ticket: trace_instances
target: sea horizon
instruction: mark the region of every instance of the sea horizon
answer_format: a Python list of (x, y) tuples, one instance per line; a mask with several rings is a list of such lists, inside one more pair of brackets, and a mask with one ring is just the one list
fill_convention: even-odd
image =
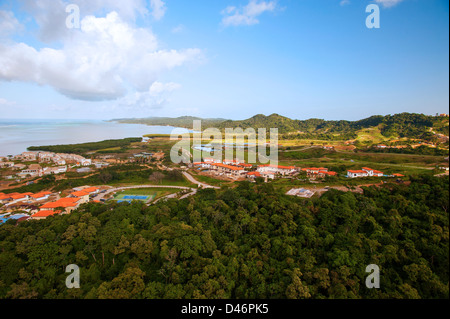
[(141, 137), (147, 134), (170, 134), (175, 127), (167, 126), (150, 126), (142, 124), (128, 124), (120, 123), (108, 120), (92, 120), (82, 119), (78, 120), (70, 119), (0, 119), (0, 156), (17, 155), (25, 151), (32, 146), (60, 145), (96, 142), (112, 139), (121, 139), (131, 137)]

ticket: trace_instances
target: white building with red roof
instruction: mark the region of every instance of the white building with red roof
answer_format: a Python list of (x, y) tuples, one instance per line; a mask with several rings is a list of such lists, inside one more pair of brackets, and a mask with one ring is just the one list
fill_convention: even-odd
[(265, 173), (274, 174), (289, 175), (294, 173), (297, 171), (295, 167), (296, 166), (286, 166), (274, 165), (271, 164), (267, 165), (259, 165), (257, 169), (258, 172), (263, 174)]

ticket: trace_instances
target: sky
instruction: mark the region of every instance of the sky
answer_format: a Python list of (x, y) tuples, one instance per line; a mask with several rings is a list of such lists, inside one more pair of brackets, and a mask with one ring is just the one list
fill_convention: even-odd
[[(246, 119), (257, 114), (269, 115), (275, 113), (295, 119), (357, 120), (371, 116), (410, 112), (429, 114), (448, 113), (449, 93), (449, 0), (146, 0), (117, 1), (113, 0), (0, 0), (0, 119), (103, 119), (162, 116), (174, 117), (187, 115), (208, 118)], [(374, 12), (365, 9), (374, 3), (379, 9), (380, 28), (367, 28), (366, 19)]]

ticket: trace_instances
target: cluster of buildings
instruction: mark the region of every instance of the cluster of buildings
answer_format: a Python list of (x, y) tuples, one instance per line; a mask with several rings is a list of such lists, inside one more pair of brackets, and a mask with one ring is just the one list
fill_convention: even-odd
[(245, 169), (254, 167), (250, 164), (246, 164), (245, 161), (235, 160), (224, 160), (223, 162), (212, 158), (205, 158), (203, 162), (198, 162), (193, 164), (194, 167), (199, 168), (203, 168), (208, 169), (215, 174), (234, 179), (242, 178), (246, 176), (247, 172)]
[(348, 170), (347, 175), (347, 177), (351, 178), (370, 177), (383, 177), (384, 175), (384, 173), (380, 171), (365, 167), (364, 167), (360, 170)]
[[(234, 179), (246, 178), (253, 179), (261, 177), (267, 180), (270, 179), (274, 179), (278, 177), (287, 178), (296, 176), (302, 172), (307, 174), (305, 175), (312, 180), (335, 176), (336, 177), (340, 175), (337, 172), (331, 171), (327, 168), (323, 167), (311, 167), (303, 168), (292, 166), (270, 165), (258, 165), (255, 170), (253, 165), (249, 164), (245, 164), (245, 162), (240, 160), (229, 160), (219, 161), (211, 158), (207, 158), (202, 162), (194, 163), (193, 166), (200, 169), (207, 169), (212, 174)], [(381, 177), (385, 176), (383, 172), (373, 169), (364, 166), (361, 170), (348, 170), (346, 177), (351, 178), (376, 177)], [(388, 177), (404, 177), (404, 175), (398, 174), (391, 175)]]
[(227, 160), (221, 161), (210, 158), (206, 158), (203, 162), (194, 163), (193, 166), (197, 168), (207, 169), (214, 174), (234, 179), (245, 178), (253, 179), (260, 177), (267, 179), (274, 179), (277, 177), (291, 177), (297, 175), (302, 171), (306, 172), (310, 178), (322, 178), (328, 176), (336, 176), (339, 174), (330, 171), (326, 168), (306, 168), (302, 169), (294, 166), (285, 166), (268, 164), (266, 165), (258, 165), (255, 170), (253, 164), (246, 164), (245, 161), (239, 160)]
[(69, 214), (76, 209), (82, 204), (86, 203), (93, 199), (100, 190), (98, 187), (83, 186), (85, 187), (75, 188), (67, 197), (61, 198), (59, 194), (55, 194), (50, 192), (30, 193), (14, 193), (8, 194), (0, 193), (0, 204), (4, 205), (0, 209), (5, 214), (2, 214), (3, 222), (14, 216), (14, 212), (20, 211), (28, 213), (22, 215), (20, 220), (28, 220), (26, 219), (37, 220), (44, 219), (50, 216), (61, 214)]
[(306, 172), (307, 176), (311, 178), (323, 178), (327, 176), (338, 176), (338, 173), (331, 171), (330, 171), (326, 168), (322, 167), (318, 168), (313, 168), (315, 167), (311, 168), (306, 168), (300, 169), (304, 172)]
[(34, 162), (36, 161), (40, 163), (53, 163), (56, 165), (66, 165), (66, 163), (71, 163), (75, 164), (79, 166), (88, 166), (92, 164), (92, 160), (84, 158), (83, 156), (74, 154), (70, 154), (47, 152), (24, 152), (14, 157), (15, 160), (19, 160), (27, 162)]
[[(92, 160), (79, 155), (48, 152), (25, 152), (12, 157), (0, 158), (0, 168), (7, 168), (19, 171), (21, 172), (14, 174), (20, 178), (30, 178), (45, 176), (43, 175), (59, 174), (67, 172), (68, 168), (67, 164), (73, 164), (73, 166), (87, 166), (92, 165)], [(27, 162), (38, 162), (28, 165), (21, 163), (15, 163), (16, 161)], [(8, 179), (13, 179), (15, 175), (10, 175)], [(45, 167), (40, 166), (41, 163)]]

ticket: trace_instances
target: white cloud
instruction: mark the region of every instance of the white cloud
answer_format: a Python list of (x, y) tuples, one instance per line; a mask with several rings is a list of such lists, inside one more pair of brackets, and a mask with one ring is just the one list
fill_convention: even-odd
[(349, 5), (351, 3), (350, 0), (342, 0), (340, 3), (341, 6)]
[(197, 61), (201, 56), (200, 49), (172, 50), (161, 50), (155, 35), (147, 29), (137, 28), (122, 20), (117, 12), (111, 12), (104, 18), (98, 18), (89, 15), (81, 20), (81, 29), (72, 31), (70, 38), (66, 38), (59, 49), (49, 48), (36, 49), (24, 43), (5, 44), (0, 42), (0, 80), (31, 82), (52, 87), (59, 92), (72, 99), (93, 101), (100, 100), (110, 100), (122, 98), (128, 93), (128, 88), (140, 94), (147, 91), (151, 95), (152, 91), (148, 91), (157, 80), (161, 74), (176, 67)]
[(164, 16), (167, 9), (164, 2), (161, 0), (150, 0), (150, 5), (152, 9), (152, 15), (156, 20), (160, 20)]
[(49, 43), (59, 41), (71, 36), (72, 30), (65, 27), (65, 23), (68, 13), (65, 11), (68, 4), (74, 4), (78, 6), (80, 10), (80, 14), (82, 18), (90, 15), (102, 15), (113, 11), (117, 12), (122, 19), (127, 22), (134, 22), (139, 15), (144, 17), (150, 13), (159, 20), (163, 16), (166, 9), (162, 0), (151, 0), (151, 13), (147, 8), (147, 4), (146, 0), (129, 0), (125, 1), (111, 0), (20, 0), (23, 5), (24, 10), (31, 15), (39, 26), (39, 37), (42, 42)]
[(171, 32), (176, 34), (184, 32), (186, 28), (185, 27), (185, 26), (181, 24), (177, 26), (173, 28), (172, 28)]
[(181, 87), (179, 84), (171, 82), (169, 83), (163, 83), (156, 81), (150, 87), (147, 91), (143, 92), (136, 92), (127, 96), (123, 98), (118, 101), (118, 105), (127, 107), (132, 108), (153, 109), (157, 109), (162, 107), (169, 101), (169, 97), (171, 93)]
[(395, 6), (396, 5), (403, 1), (404, 0), (375, 0), (376, 3), (380, 4), (384, 7), (386, 8)]
[(23, 27), (15, 17), (13, 13), (14, 12), (0, 10), (0, 39), (1, 39), (23, 29)]
[(251, 0), (245, 7), (241, 8), (230, 6), (223, 10), (222, 13), (225, 17), (222, 20), (223, 25), (228, 26), (250, 25), (254, 25), (259, 23), (258, 17), (265, 12), (272, 12), (276, 9), (277, 5), (276, 0), (272, 1), (265, 1)]
[(8, 101), (7, 99), (1, 98), (0, 99), (0, 107), (3, 106), (11, 106), (17, 104), (14, 102)]

